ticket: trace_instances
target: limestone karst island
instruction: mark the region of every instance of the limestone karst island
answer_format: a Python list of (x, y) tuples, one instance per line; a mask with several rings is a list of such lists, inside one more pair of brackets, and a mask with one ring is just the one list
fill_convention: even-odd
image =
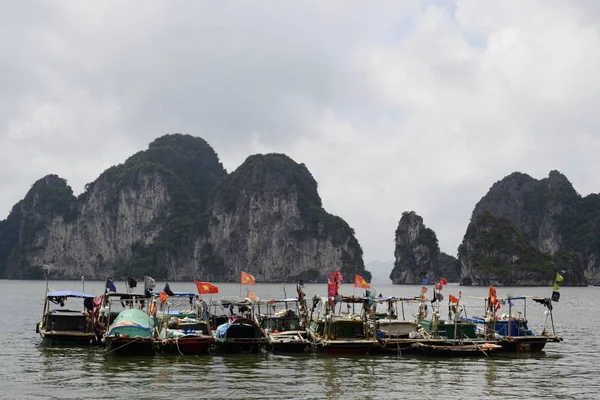
[[(370, 282), (371, 274), (365, 268), (361, 247), (352, 229), (341, 217), (330, 214), (323, 209), (316, 182), (307, 167), (282, 154), (251, 155), (232, 173), (225, 171), (215, 151), (204, 139), (187, 135), (164, 135), (151, 143), (147, 150), (136, 153), (119, 165), (107, 169), (76, 198), (64, 178), (50, 174), (38, 180), (0, 224), (0, 277), (12, 279), (38, 279), (44, 277), (40, 265), (51, 264), (56, 267), (53, 279), (104, 279), (108, 276), (149, 276), (170, 281), (190, 281), (201, 275), (205, 281), (238, 282), (240, 266), (262, 282), (323, 282), (336, 270), (349, 277), (357, 273)], [(551, 285), (557, 271), (561, 271), (567, 285), (600, 284), (600, 197), (595, 193), (582, 198), (563, 174), (552, 170), (548, 177), (541, 180), (516, 172), (495, 183), (475, 206), (462, 242), (454, 256), (441, 252), (435, 232), (425, 226), (422, 218), (413, 211), (403, 212), (396, 232), (382, 232), (382, 237), (395, 238), (395, 262), (389, 278), (396, 284), (417, 284), (442, 278), (465, 285)]]

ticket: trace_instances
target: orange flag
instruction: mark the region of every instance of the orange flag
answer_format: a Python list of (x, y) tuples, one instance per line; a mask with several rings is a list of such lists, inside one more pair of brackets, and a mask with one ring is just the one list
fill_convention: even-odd
[(449, 302), (452, 303), (458, 304), (459, 300), (458, 298), (452, 295), (449, 295)]
[(160, 299), (161, 303), (165, 303), (167, 300), (168, 296), (165, 291), (160, 291)]
[(256, 294), (254, 292), (250, 291), (248, 291), (248, 296), (247, 296), (251, 301), (255, 301), (257, 298)]
[(490, 304), (496, 305), (498, 302), (496, 295), (496, 290), (494, 287), (490, 286), (489, 288), (489, 292), (488, 297)]
[(206, 282), (195, 281), (199, 294), (215, 294), (219, 293), (218, 287), (217, 286), (210, 283)]
[(363, 278), (360, 275), (356, 274), (355, 275), (355, 279), (354, 286), (360, 288), (366, 288), (364, 289), (370, 288), (370, 284)]
[(251, 285), (256, 285), (256, 282), (254, 276), (245, 272), (242, 271), (241, 274), (241, 282), (242, 284)]

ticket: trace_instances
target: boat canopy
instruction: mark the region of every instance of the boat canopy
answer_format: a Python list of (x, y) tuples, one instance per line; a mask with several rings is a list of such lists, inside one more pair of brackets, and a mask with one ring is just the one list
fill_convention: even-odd
[(299, 300), (296, 298), (284, 298), (282, 299), (273, 299), (265, 301), (260, 301), (259, 303), (273, 304), (274, 303), (287, 303), (296, 302)]
[(72, 291), (53, 291), (48, 293), (47, 292), (46, 297), (54, 299), (59, 298), (64, 298), (68, 297), (77, 298), (94, 298), (94, 295), (87, 294), (82, 292)]
[(140, 293), (122, 293), (112, 292), (108, 292), (104, 295), (109, 298), (118, 298), (118, 300), (135, 299), (143, 298), (147, 298), (146, 294)]
[[(197, 294), (192, 292), (173, 292), (173, 294), (171, 295), (168, 296), (170, 297), (193, 297), (197, 296)], [(157, 296), (161, 295), (159, 291), (153, 291), (152, 294)]]

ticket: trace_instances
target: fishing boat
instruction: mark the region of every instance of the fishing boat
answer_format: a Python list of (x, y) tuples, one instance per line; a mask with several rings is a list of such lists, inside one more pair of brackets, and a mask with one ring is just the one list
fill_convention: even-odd
[[(372, 300), (367, 297), (339, 296), (339, 303), (332, 302), (330, 298), (320, 298), (318, 302), (322, 305), (323, 314), (319, 314), (311, 323), (308, 336), (314, 341), (316, 351), (328, 353), (346, 353), (369, 354), (379, 349), (379, 344), (377, 340), (375, 330), (371, 328), (367, 322)], [(344, 303), (347, 309), (346, 313), (341, 313)], [(356, 312), (357, 304), (360, 314), (351, 312), (353, 308)], [(338, 313), (334, 312), (338, 303), (340, 307)]]
[[(164, 352), (176, 354), (192, 354), (199, 355), (208, 353), (214, 341), (207, 318), (208, 316), (207, 306), (196, 294), (188, 292), (172, 292), (168, 297), (168, 301), (162, 302), (157, 314), (158, 327), (156, 340), (159, 349)], [(159, 292), (154, 292), (155, 296), (160, 296)]]
[(254, 313), (254, 303), (248, 299), (238, 300), (223, 299), (219, 301), (210, 302), (210, 314), (209, 321), (216, 326), (212, 333), (214, 337), (216, 351), (226, 353), (254, 353), (266, 351), (270, 340), (264, 331), (255, 320)]
[[(502, 347), (502, 351), (521, 353), (538, 352), (543, 351), (547, 343), (556, 342), (561, 342), (562, 338), (556, 335), (553, 321), (552, 308), (552, 300), (549, 298), (542, 298), (531, 296), (523, 296), (515, 297), (509, 296), (498, 301), (499, 305), (503, 304), (508, 306), (508, 314), (497, 315), (496, 301), (491, 307), (489, 304), (489, 298), (484, 299), (486, 303), (486, 315), (483, 317), (462, 318), (471, 323), (477, 324), (479, 336), (489, 339), (497, 340)], [(528, 298), (547, 307), (545, 324), (541, 334), (536, 334), (528, 328), (527, 311), (527, 300)], [(513, 308), (517, 305), (513, 301), (523, 301), (523, 306), (522, 311), (515, 312)], [(548, 316), (550, 319), (552, 333), (548, 333)]]
[[(95, 342), (97, 335), (94, 322), (94, 310), (96, 307), (94, 301), (94, 296), (86, 293), (73, 291), (52, 291), (46, 293), (44, 304), (42, 319), (36, 326), (36, 331), (46, 341), (57, 344), (61, 343), (66, 344), (82, 344), (87, 345)], [(79, 299), (83, 299), (81, 310), (73, 310), (63, 308), (68, 300), (74, 298)], [(52, 304), (60, 306), (54, 308)]]
[(156, 325), (155, 319), (144, 310), (136, 308), (129, 308), (120, 312), (113, 322), (108, 328), (102, 340), (107, 347), (107, 352), (123, 354), (138, 355), (153, 354), (155, 350), (154, 343), (154, 329)]
[(308, 312), (304, 294), (299, 286), (297, 286), (298, 298), (275, 299), (264, 302), (257, 302), (258, 311), (257, 316), (257, 320), (269, 338), (269, 343), (271, 351), (278, 353), (301, 352), (308, 352), (312, 351), (312, 343), (306, 330), (308, 323)]
[[(444, 338), (433, 338), (425, 333), (419, 323), (426, 316), (424, 303), (422, 297), (406, 297), (402, 298), (392, 297), (377, 297), (376, 299), (379, 304), (387, 304), (387, 309), (385, 313), (376, 313), (377, 338), (382, 352), (384, 353), (403, 354), (418, 353), (419, 349), (412, 345), (416, 343), (420, 343), (432, 345), (445, 345), (449, 342)], [(415, 303), (419, 304), (419, 312), (415, 321), (407, 321), (405, 313), (405, 303), (410, 304)], [(398, 318), (402, 315), (402, 319)]]
[(254, 321), (248, 318), (232, 316), (227, 323), (218, 326), (214, 334), (217, 351), (227, 353), (258, 353), (266, 350), (269, 344), (269, 340), (262, 328)]

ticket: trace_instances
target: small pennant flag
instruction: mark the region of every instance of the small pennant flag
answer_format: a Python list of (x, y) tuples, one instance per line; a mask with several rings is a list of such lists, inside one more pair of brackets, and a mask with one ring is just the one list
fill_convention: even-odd
[(199, 294), (215, 294), (219, 293), (218, 287), (217, 286), (210, 283), (206, 282), (195, 281)]
[(438, 282), (438, 283), (435, 284), (435, 289), (437, 290), (441, 290), (443, 289), (443, 285), (442, 284)]
[(245, 272), (242, 271), (241, 274), (241, 282), (242, 284), (251, 285), (256, 285), (256, 282), (254, 276)]
[(162, 291), (160, 291), (160, 299), (161, 303), (165, 303), (167, 300), (168, 296), (166, 292)]
[(172, 296), (176, 295), (172, 291), (169, 284), (167, 282), (163, 290), (168, 296)]
[(458, 304), (459, 300), (458, 298), (452, 295), (449, 295), (449, 303), (453, 303)]
[(115, 292), (117, 291), (115, 286), (114, 281), (112, 278), (107, 278), (106, 281), (106, 286), (105, 284), (106, 289), (109, 289), (106, 291)]
[(564, 281), (563, 280), (564, 278), (557, 272), (555, 281), (558, 282)]
[(370, 284), (363, 278), (360, 275), (356, 274), (355, 275), (355, 280), (354, 285), (355, 287), (367, 289), (370, 288)]
[(552, 301), (557, 302), (559, 301), (560, 297), (560, 292), (556, 291), (553, 291), (551, 298)]
[(496, 294), (496, 290), (494, 287), (490, 286), (489, 288), (489, 292), (488, 297), (489, 303), (494, 305), (498, 303), (497, 295)]
[(249, 300), (253, 301), (257, 300), (257, 297), (255, 293), (251, 291), (248, 291), (248, 296), (247, 296)]
[(424, 286), (423, 286), (421, 290), (421, 298), (424, 299), (425, 299), (426, 295), (427, 291), (428, 293), (428, 288)]
[(560, 288), (557, 283), (555, 283), (553, 289), (554, 291), (558, 291)]
[(137, 280), (133, 278), (129, 277), (127, 279), (128, 285), (131, 289), (135, 288), (137, 285)]
[(448, 283), (446, 279), (447, 278), (441, 278), (440, 280), (440, 284), (442, 285), (446, 285)]

